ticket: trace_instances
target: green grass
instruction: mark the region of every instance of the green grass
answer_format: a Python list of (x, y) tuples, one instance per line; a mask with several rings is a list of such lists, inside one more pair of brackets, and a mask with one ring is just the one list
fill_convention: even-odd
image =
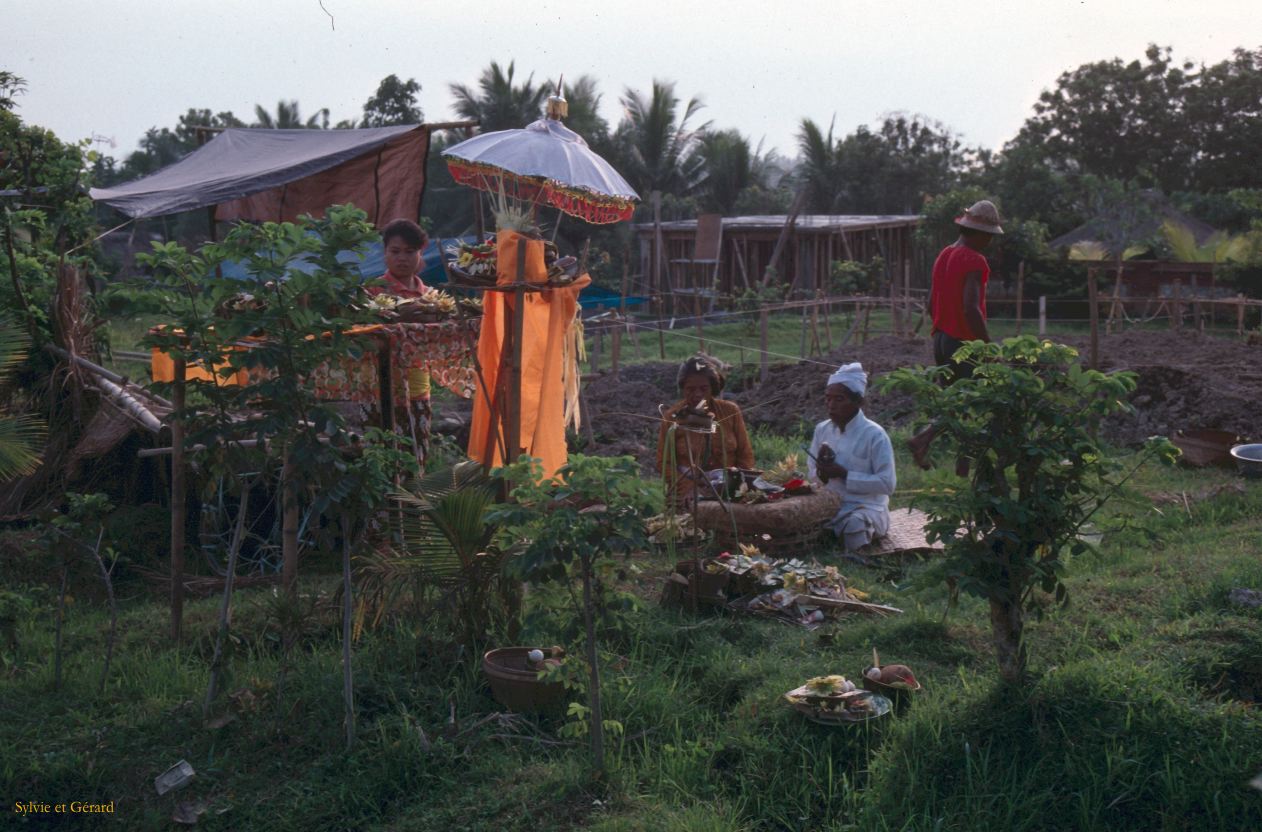
[[(166, 604), (124, 573), (122, 636), (105, 694), (97, 694), (106, 619), (89, 569), (75, 575), (66, 626), (66, 688), (51, 692), (51, 591), (31, 586), (42, 570), (31, 547), (7, 548), (5, 588), (33, 601), (17, 614), (17, 649), (4, 648), (0, 707), (0, 792), (11, 800), (118, 800), (118, 814), (90, 828), (165, 829), (177, 796), (156, 797), (152, 777), (183, 757), (199, 776), (178, 798), (210, 801), (198, 828), (269, 830), (591, 829), (606, 830), (952, 829), (1176, 830), (1262, 828), (1262, 795), (1246, 785), (1262, 768), (1262, 722), (1254, 707), (1262, 689), (1262, 613), (1227, 606), (1226, 593), (1234, 586), (1262, 587), (1262, 487), (1177, 506), (1153, 503), (1152, 494), (1200, 491), (1236, 481), (1230, 474), (1148, 467), (1105, 519), (1102, 551), (1072, 563), (1070, 607), (1052, 609), (1028, 627), (1035, 683), (1024, 693), (1003, 689), (994, 673), (985, 607), (966, 597), (952, 610), (927, 565), (882, 571), (838, 563), (854, 584), (907, 611), (890, 619), (855, 618), (813, 633), (770, 622), (718, 615), (696, 617), (656, 606), (650, 581), (626, 631), (605, 641), (620, 663), (605, 668), (607, 716), (625, 725), (625, 735), (611, 739), (607, 779), (590, 781), (585, 748), (491, 737), (509, 732), (489, 726), (451, 737), (498, 707), (482, 683), (476, 655), (448, 646), (437, 620), (409, 621), (364, 636), (355, 656), (359, 746), (349, 755), (342, 750), (338, 628), (333, 576), (304, 578), (304, 589), (322, 599), (311, 634), (292, 655), (283, 693), (275, 684), (283, 659), (262, 590), (242, 591), (235, 613), (229, 690), (236, 720), (219, 730), (202, 726), (200, 711), (217, 601), (197, 600), (188, 605), (184, 646), (168, 644)], [(914, 668), (926, 688), (907, 714), (867, 728), (831, 729), (804, 722), (780, 704), (780, 694), (813, 674), (860, 672), (873, 648)], [(530, 717), (523, 735), (558, 741), (561, 717)], [(760, 462), (797, 449), (794, 440), (755, 435)], [(900, 504), (925, 482), (899, 450)], [(545, 618), (522, 638), (549, 643), (557, 636)], [(647, 555), (636, 562), (648, 575), (664, 572), (663, 559)]]

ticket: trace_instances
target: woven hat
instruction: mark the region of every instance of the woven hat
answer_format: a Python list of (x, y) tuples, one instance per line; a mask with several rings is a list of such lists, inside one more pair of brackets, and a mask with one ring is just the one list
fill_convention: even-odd
[(980, 200), (966, 210), (962, 216), (955, 219), (954, 223), (958, 226), (1000, 236), (1004, 233), (1000, 225), (999, 213), (995, 205), (990, 200)]

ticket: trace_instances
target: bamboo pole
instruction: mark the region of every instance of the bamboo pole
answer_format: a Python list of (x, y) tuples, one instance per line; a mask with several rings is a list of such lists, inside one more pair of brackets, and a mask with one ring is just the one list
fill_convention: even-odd
[(863, 304), (863, 323), (861, 343), (867, 345), (869, 338), (869, 325), (870, 315), (874, 304)]
[(527, 240), (523, 237), (518, 239), (516, 284), (512, 294), (514, 302), (511, 333), (512, 338), (508, 410), (508, 434), (505, 443), (512, 455), (505, 463), (515, 462), (522, 454), (521, 429), (521, 394), (525, 290), (524, 286)]
[(1088, 268), (1088, 284), (1090, 331), (1090, 369), (1099, 370), (1099, 327), (1097, 299), (1097, 276), (1095, 268)]
[(170, 547), (171, 551), (171, 639), (178, 643), (181, 638), (182, 614), (184, 595), (184, 553), (186, 506), (183, 409), (185, 405), (186, 361), (183, 355), (173, 358), (174, 384), (172, 393), (174, 409), (171, 420), (172, 450)]
[(1182, 302), (1181, 298), (1182, 290), (1181, 279), (1176, 279), (1174, 283), (1174, 292), (1171, 309), (1171, 328), (1177, 330), (1182, 329)]
[(760, 284), (765, 287), (769, 284), (771, 277), (783, 251), (785, 245), (794, 228), (798, 215), (804, 206), (806, 195), (805, 190), (799, 190), (796, 195), (792, 204), (790, 210), (765, 270)]
[(1244, 318), (1245, 314), (1244, 297), (1243, 293), (1237, 293), (1236, 309), (1237, 319), (1236, 330), (1238, 335), (1244, 336)]
[(1046, 296), (1042, 294), (1039, 298), (1038, 334), (1040, 338), (1046, 336)]
[(350, 751), (354, 745), (355, 733), (355, 715), (353, 685), (352, 647), (353, 589), (351, 567), (351, 559), (353, 523), (347, 512), (343, 511), (341, 516), (343, 597), (342, 602), (342, 639), (343, 691), (345, 714), (346, 750)]

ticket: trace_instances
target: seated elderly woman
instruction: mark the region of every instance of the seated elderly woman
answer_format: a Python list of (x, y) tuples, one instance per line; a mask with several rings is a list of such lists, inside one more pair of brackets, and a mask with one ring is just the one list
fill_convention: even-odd
[(754, 466), (754, 455), (740, 408), (735, 403), (718, 398), (726, 381), (717, 359), (699, 353), (684, 361), (676, 376), (682, 399), (664, 411), (659, 436), (657, 462), (664, 479), (671, 485), (677, 498), (686, 501), (694, 496), (697, 483), (704, 481), (704, 472), (733, 467), (749, 469)]

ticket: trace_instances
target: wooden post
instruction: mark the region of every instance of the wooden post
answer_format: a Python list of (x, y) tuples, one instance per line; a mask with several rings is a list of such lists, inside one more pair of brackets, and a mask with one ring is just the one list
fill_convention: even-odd
[(697, 332), (699, 345), (699, 349), (704, 352), (705, 348), (704, 329), (703, 325), (704, 321), (704, 315), (702, 310), (701, 291), (699, 286), (695, 289), (694, 302), (694, 308), (695, 324)]
[(1196, 275), (1192, 275), (1191, 282), (1191, 287), (1193, 311), (1194, 325), (1199, 333), (1204, 331), (1204, 324), (1202, 316), (1202, 309), (1198, 284), (1198, 280)]
[(1044, 337), (1046, 334), (1046, 296), (1042, 294), (1039, 298), (1039, 312), (1038, 333), (1039, 337)]
[(615, 376), (618, 374), (618, 363), (622, 358), (622, 320), (620, 316), (613, 324), (613, 328), (610, 331), (610, 365)]
[(910, 259), (907, 255), (907, 247), (904, 245), (903, 274), (902, 299), (902, 312), (905, 334), (909, 336), (915, 334), (910, 332), (912, 313), (910, 288), (911, 270), (911, 263)]
[(1090, 326), (1090, 369), (1099, 370), (1099, 338), (1097, 296), (1097, 277), (1095, 268), (1088, 268), (1088, 275), (1089, 314)]
[(1179, 331), (1182, 327), (1182, 305), (1181, 294), (1182, 288), (1180, 279), (1176, 279), (1174, 285), (1174, 292), (1171, 309), (1171, 328)]
[(833, 346), (833, 340), (831, 332), (831, 309), (832, 305), (831, 300), (827, 300), (824, 305), (824, 315), (823, 315), (825, 335), (827, 344), (827, 350), (831, 353)]
[(1025, 261), (1021, 260), (1018, 267), (1017, 286), (1016, 316), (1016, 334), (1021, 336), (1023, 317), (1023, 296), (1025, 265)]
[(760, 311), (760, 383), (766, 383), (768, 376), (768, 342), (769, 314), (765, 306)]
[(611, 368), (615, 377), (618, 376), (620, 364), (621, 339), (623, 324), (620, 317), (615, 323), (611, 330)]
[(185, 406), (186, 360), (182, 357), (175, 357), (173, 361), (174, 381), (172, 404), (175, 410), (171, 423), (172, 458), (171, 481), (171, 535), (170, 539), (171, 561), (171, 639), (177, 643), (181, 640), (182, 614), (184, 594), (184, 553), (186, 509), (185, 462), (184, 454), (185, 432), (181, 412)]
[(1245, 310), (1244, 299), (1245, 297), (1243, 293), (1237, 293), (1236, 306), (1237, 319), (1236, 330), (1238, 335), (1244, 336), (1244, 324)]
[(898, 282), (892, 269), (889, 270), (890, 279), (889, 303), (891, 319), (891, 329), (893, 334), (897, 337), (901, 337), (901, 316), (897, 301), (897, 286)]
[(512, 344), (508, 412), (508, 435), (506, 439), (506, 446), (510, 454), (506, 463), (515, 462), (522, 453), (521, 430), (521, 396), (524, 311), (526, 293), (524, 285), (527, 242), (525, 236), (518, 239), (516, 285), (512, 294), (514, 301), (511, 333), (513, 337)]
[(868, 342), (869, 334), (869, 322), (872, 309), (876, 302), (874, 300), (872, 305), (863, 304), (863, 320), (862, 339), (861, 343), (865, 344)]
[[(601, 355), (603, 350), (604, 334), (603, 322), (598, 321), (596, 327), (594, 343), (592, 353), (590, 359), (590, 372), (595, 373), (599, 372), (599, 367)], [(596, 308), (598, 316), (604, 311), (604, 304), (598, 304)]]

